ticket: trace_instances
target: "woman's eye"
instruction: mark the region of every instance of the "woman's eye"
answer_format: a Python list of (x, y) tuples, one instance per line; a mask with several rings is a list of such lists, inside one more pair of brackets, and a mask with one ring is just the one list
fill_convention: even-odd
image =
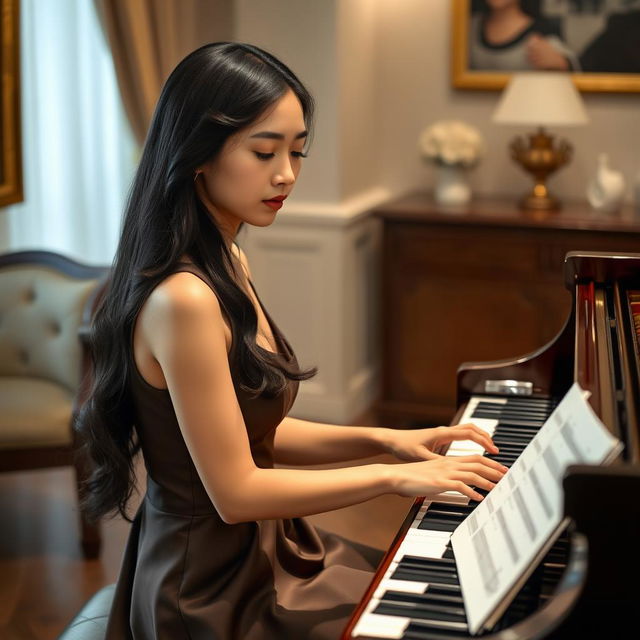
[(304, 158), (308, 157), (308, 154), (304, 152), (294, 151), (293, 150), (292, 155), (295, 157), (300, 158)]
[(275, 153), (265, 153), (254, 151), (256, 152), (254, 152), (257, 158), (261, 160), (268, 160), (274, 157)]

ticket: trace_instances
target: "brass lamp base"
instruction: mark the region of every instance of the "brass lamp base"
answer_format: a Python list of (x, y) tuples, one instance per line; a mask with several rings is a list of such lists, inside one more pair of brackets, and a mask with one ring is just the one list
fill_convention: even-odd
[(535, 185), (531, 193), (521, 198), (519, 202), (519, 208), (526, 210), (545, 210), (557, 210), (561, 209), (561, 204), (557, 197), (553, 196), (548, 190), (545, 184), (541, 183)]
[(566, 140), (561, 140), (556, 148), (553, 143), (553, 136), (548, 135), (541, 126), (537, 132), (528, 136), (529, 140), (528, 145), (522, 137), (515, 138), (510, 145), (512, 159), (533, 176), (535, 184), (532, 192), (521, 199), (519, 203), (520, 208), (527, 210), (557, 210), (561, 208), (561, 202), (549, 193), (545, 183), (547, 178), (560, 167), (568, 164), (572, 156), (573, 150), (570, 144)]

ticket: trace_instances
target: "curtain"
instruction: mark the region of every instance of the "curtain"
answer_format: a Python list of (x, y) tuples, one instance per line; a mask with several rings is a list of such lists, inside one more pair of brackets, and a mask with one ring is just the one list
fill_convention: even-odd
[(21, 0), (21, 74), (25, 202), (5, 209), (9, 251), (31, 248), (48, 249), (91, 264), (110, 264), (115, 252), (126, 195), (138, 157), (138, 151), (124, 112), (117, 87), (112, 58), (102, 32), (93, 3), (88, 0)]
[(232, 0), (94, 0), (110, 43), (123, 102), (137, 141), (143, 143), (161, 88), (170, 72), (183, 57), (196, 48), (209, 42), (232, 39)]

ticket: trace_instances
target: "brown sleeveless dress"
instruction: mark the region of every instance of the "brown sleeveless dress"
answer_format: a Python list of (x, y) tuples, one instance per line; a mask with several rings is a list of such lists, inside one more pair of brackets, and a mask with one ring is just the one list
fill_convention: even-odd
[[(147, 471), (147, 492), (132, 524), (108, 624), (106, 640), (283, 640), (294, 639), (337, 640), (370, 581), (382, 552), (313, 528), (304, 518), (226, 524), (219, 516), (202, 485), (181, 434), (169, 393), (148, 384), (140, 375), (132, 359), (132, 390), (137, 416), (136, 426)], [(255, 462), (261, 468), (274, 467), (273, 447), (275, 430), (295, 401), (298, 383), (293, 380), (283, 394), (275, 398), (250, 398), (235, 385)], [(260, 302), (278, 346), (279, 357), (295, 360), (293, 351)], [(232, 376), (236, 379), (233, 345), (229, 357)], [(179, 270), (192, 272), (210, 285), (205, 277), (191, 266)]]

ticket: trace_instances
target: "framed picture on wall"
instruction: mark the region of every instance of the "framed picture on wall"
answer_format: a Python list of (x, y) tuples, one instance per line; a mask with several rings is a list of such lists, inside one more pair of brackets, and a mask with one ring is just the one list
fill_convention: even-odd
[(19, 0), (0, 0), (0, 86), (0, 207), (19, 202), (23, 200), (21, 149), (19, 58)]
[(640, 0), (452, 0), (452, 82), (454, 87), (470, 89), (502, 89), (513, 72), (531, 70), (555, 70), (571, 72), (579, 90), (601, 92), (640, 92)]

